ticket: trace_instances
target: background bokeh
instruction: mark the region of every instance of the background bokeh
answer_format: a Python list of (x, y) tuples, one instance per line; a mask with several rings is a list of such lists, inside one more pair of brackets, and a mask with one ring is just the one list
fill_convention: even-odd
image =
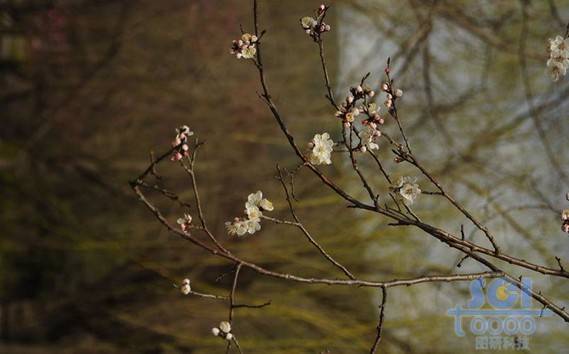
[[(239, 26), (252, 30), (251, 5), (249, 0), (2, 0), (0, 12), (0, 353), (220, 353), (226, 348), (209, 330), (227, 315), (226, 303), (181, 295), (173, 285), (189, 276), (196, 291), (224, 295), (230, 287), (232, 266), (169, 234), (135, 198), (127, 183), (148, 165), (151, 150), (159, 154), (169, 148), (176, 127), (187, 123), (205, 143), (198, 156), (197, 173), (206, 216), (218, 239), (241, 256), (271, 269), (307, 276), (341, 277), (293, 228), (265, 223), (260, 233), (238, 240), (225, 235), (224, 222), (242, 213), (245, 196), (259, 189), (275, 203), (275, 216), (289, 218), (279, 182), (274, 179), (276, 163), (292, 169), (298, 162), (257, 93), (260, 89), (255, 67), (228, 54), (231, 41), (239, 35)], [(332, 2), (328, 20), (333, 30), (324, 37), (335, 92), (339, 98), (369, 70), (371, 85), (378, 88), (387, 57), (391, 56), (397, 85), (406, 91), (398, 109), (417, 155), (455, 196), (494, 231), (503, 249), (529, 260), (555, 267), (554, 255), (568, 260), (569, 240), (560, 230), (559, 211), (568, 205), (569, 177), (567, 79), (553, 84), (545, 71), (547, 38), (564, 33), (569, 16), (569, 0), (519, 1), (418, 1), (349, 0)], [(239, 302), (258, 303), (271, 299), (272, 304), (264, 309), (237, 309), (234, 327), (245, 353), (367, 353), (376, 333), (378, 290), (294, 284), (257, 275), (244, 269), (237, 294)], [(390, 227), (382, 217), (352, 210), (305, 170), (296, 177), (297, 210), (305, 225), (327, 250), (361, 278), (381, 280), (482, 269), (467, 260), (461, 269), (456, 269), (460, 254), (415, 229)], [(320, 3), (300, 0), (260, 1), (261, 27), (268, 30), (264, 40), (264, 60), (273, 96), (298, 141), (307, 141), (316, 133), (328, 130), (337, 141), (341, 132), (324, 94), (317, 47), (300, 28), (298, 18), (310, 14)], [(390, 290), (381, 353), (475, 353), (474, 336), (456, 337), (446, 310), (469, 300), (468, 283), (443, 283)], [(463, 223), (468, 237), (485, 245), (485, 238), (439, 197), (421, 195), (414, 210), (426, 220), (457, 233)], [(568, 326), (560, 318), (543, 318), (530, 342), (531, 353), (564, 353), (569, 346)], [(189, 179), (177, 165), (166, 163), (158, 167), (166, 186), (192, 202)], [(531, 275), (535, 285), (562, 305), (568, 301), (569, 282), (515, 270), (516, 275)], [(354, 194), (366, 198), (356, 177), (341, 155), (325, 171)], [(382, 143), (380, 154), (394, 176), (416, 173), (394, 162), (388, 146)], [(388, 190), (372, 161), (362, 160), (360, 165), (378, 190)], [(174, 221), (184, 210), (153, 194), (165, 214)], [(385, 129), (395, 136), (394, 123), (388, 120)], [(431, 191), (426, 180), (418, 179), (423, 188)], [(527, 22), (521, 17), (526, 5)]]

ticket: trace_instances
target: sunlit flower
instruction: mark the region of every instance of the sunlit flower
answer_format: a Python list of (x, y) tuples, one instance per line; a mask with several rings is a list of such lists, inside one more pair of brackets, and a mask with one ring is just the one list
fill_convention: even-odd
[(187, 228), (188, 230), (190, 226), (192, 221), (192, 218), (190, 214), (185, 213), (183, 217), (184, 218), (178, 218), (177, 220), (177, 224), (179, 224), (182, 231), (187, 231)]
[(408, 177), (400, 177), (397, 182), (396, 186), (396, 190), (400, 195), (403, 199), (404, 203), (408, 205), (412, 205), (417, 197), (421, 192), (421, 190), (416, 182), (416, 178)]
[(326, 6), (322, 4), (316, 11), (315, 17), (309, 16), (302, 17), (300, 20), (300, 23), (303, 30), (316, 41), (319, 41), (321, 33), (329, 32), (331, 29), (330, 25), (323, 22), (324, 17), (327, 10)]
[(273, 203), (266, 199), (262, 199), (259, 204), (259, 205), (262, 210), (269, 211), (273, 211), (274, 209)]
[(246, 234), (248, 230), (248, 228), (244, 220), (238, 219), (240, 218), (235, 218), (233, 222), (229, 222), (229, 221), (225, 223), (226, 228), (229, 235), (233, 235), (242, 236)]
[(243, 59), (250, 59), (255, 57), (256, 53), (256, 48), (253, 46), (249, 46), (244, 48), (243, 49), (241, 53)]
[(231, 332), (231, 325), (230, 323), (226, 321), (222, 321), (219, 325), (220, 326), (212, 328), (211, 331), (214, 336), (216, 336), (220, 337), (229, 341), (233, 340), (234, 338), (233, 334)]
[(221, 323), (220, 321), (219, 328), (220, 330), (225, 333), (230, 333), (231, 331), (231, 325), (230, 323), (226, 321), (222, 321)]
[(244, 219), (239, 218), (235, 218), (233, 222), (227, 222), (225, 223), (228, 234), (233, 235), (242, 236), (246, 234), (253, 234), (261, 229), (261, 218), (263, 215), (263, 211), (272, 211), (274, 208), (272, 203), (267, 199), (263, 197), (263, 193), (260, 191), (248, 195), (245, 205), (245, 213), (248, 217)]
[(561, 76), (565, 76), (567, 72), (567, 68), (569, 67), (569, 39), (563, 37), (558, 35), (553, 39), (549, 39), (549, 45), (548, 50), (549, 54), (549, 58), (547, 62), (547, 68), (549, 73), (554, 81), (557, 81)]
[(244, 221), (243, 221), (245, 228), (246, 226), (247, 233), (252, 234), (253, 234), (261, 229), (260, 219), (256, 218), (258, 219), (248, 219)]
[(246, 209), (245, 212), (247, 215), (249, 219), (260, 219), (260, 218), (262, 215), (262, 213), (258, 207), (254, 205), (246, 205)]
[(355, 119), (360, 113), (360, 110), (357, 108), (353, 108), (345, 114), (345, 121), (352, 123)]
[(326, 164), (331, 164), (331, 154), (333, 150), (334, 143), (327, 132), (322, 134), (316, 134), (309, 145), (311, 149), (310, 154), (310, 163), (315, 165)]
[(301, 26), (306, 30), (311, 29), (316, 26), (317, 22), (314, 18), (309, 16), (306, 16), (301, 18)]
[(367, 149), (371, 150), (375, 150), (379, 149), (379, 145), (375, 141), (380, 135), (381, 137), (381, 132), (377, 129), (377, 125), (372, 122), (364, 125), (363, 129), (360, 136), (362, 143), (362, 152), (368, 151)]
[(190, 279), (186, 278), (187, 279), (184, 279), (181, 287), (180, 288), (182, 294), (187, 295), (191, 293)]
[(248, 33), (244, 33), (239, 40), (233, 40), (231, 48), (230, 53), (234, 55), (239, 59), (251, 59), (255, 57), (257, 51), (256, 46), (258, 41), (258, 37), (256, 35)]
[(252, 206), (259, 208), (265, 211), (271, 211), (274, 209), (272, 204), (268, 199), (264, 198), (263, 199), (263, 195), (262, 191), (257, 191), (257, 192), (249, 194), (247, 200), (245, 207), (248, 208)]
[(561, 76), (565, 76), (567, 72), (567, 68), (568, 66), (565, 60), (549, 59), (547, 62), (547, 68), (549, 73), (553, 80), (554, 81), (558, 81)]
[[(564, 209), (561, 214), (561, 218), (563, 222), (562, 226), (562, 230), (567, 233), (569, 233), (569, 209)], [(568, 201), (569, 199), (569, 193), (567, 197)]]

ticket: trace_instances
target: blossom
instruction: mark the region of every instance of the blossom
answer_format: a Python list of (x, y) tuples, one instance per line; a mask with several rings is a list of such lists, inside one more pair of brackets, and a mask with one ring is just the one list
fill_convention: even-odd
[(387, 108), (390, 109), (393, 107), (393, 96), (389, 93), (387, 93), (386, 96), (386, 101), (384, 103)]
[(245, 205), (245, 213), (248, 218), (235, 218), (233, 222), (227, 222), (225, 223), (228, 234), (233, 235), (242, 236), (246, 234), (253, 234), (261, 229), (261, 218), (263, 215), (263, 211), (272, 211), (274, 208), (273, 204), (268, 199), (264, 198), (261, 190), (248, 195)]
[(345, 121), (351, 123), (355, 120), (355, 116), (356, 117), (360, 114), (360, 110), (357, 108), (352, 108), (350, 111), (346, 112), (345, 117)]
[(247, 233), (252, 234), (253, 234), (261, 229), (260, 219), (248, 219), (244, 221), (244, 226), (246, 227)]
[(315, 13), (315, 17), (309, 16), (302, 17), (300, 20), (300, 23), (303, 30), (316, 41), (319, 41), (322, 33), (329, 32), (331, 29), (330, 25), (323, 22), (324, 17), (328, 8), (325, 4), (321, 4)]
[(406, 177), (400, 177), (397, 182), (395, 190), (398, 192), (403, 199), (404, 203), (408, 205), (412, 205), (417, 197), (421, 192), (421, 190), (416, 182), (416, 178)]
[(180, 289), (182, 293), (182, 294), (187, 295), (191, 293), (190, 279), (186, 278), (185, 280), (184, 278), (182, 285)]
[(553, 39), (549, 38), (549, 45), (548, 50), (549, 54), (549, 58), (546, 63), (548, 71), (554, 81), (557, 81), (561, 76), (565, 76), (567, 72), (567, 68), (569, 67), (569, 39), (558, 35)]
[(333, 150), (334, 142), (330, 138), (329, 134), (325, 132), (321, 134), (316, 134), (309, 145), (310, 149), (311, 147), (309, 162), (314, 165), (327, 164), (331, 164), (331, 153)]
[(245, 212), (250, 220), (254, 220), (259, 219), (262, 215), (262, 213), (258, 206), (252, 205), (246, 205), (246, 209)]
[(230, 323), (226, 321), (222, 321), (218, 326), (211, 329), (213, 335), (216, 336), (221, 337), (229, 341), (233, 340), (234, 336), (231, 332), (231, 325)]
[(302, 17), (300, 21), (303, 29), (308, 30), (313, 28), (316, 26), (317, 22), (313, 17), (309, 16), (304, 16), (306, 17)]
[(220, 330), (225, 333), (230, 333), (231, 329), (231, 325), (230, 323), (226, 321), (222, 321), (221, 323), (220, 321), (219, 328)]
[(190, 214), (185, 213), (183, 217), (184, 218), (178, 218), (177, 220), (177, 224), (179, 224), (181, 229), (185, 232), (190, 227), (192, 220), (192, 218)]
[(562, 211), (561, 218), (563, 222), (562, 227), (562, 231), (569, 233), (569, 209), (566, 209)]
[(174, 139), (171, 144), (174, 149), (172, 153), (171, 160), (174, 161), (179, 161), (185, 156), (189, 156), (189, 147), (188, 143), (189, 137), (194, 134), (187, 125), (183, 125), (175, 130), (176, 131), (176, 135)]
[(244, 221), (239, 218), (235, 218), (233, 222), (229, 222), (229, 221), (225, 223), (226, 228), (229, 235), (233, 235), (242, 236), (246, 234), (248, 230), (247, 226)]
[(243, 58), (244, 59), (251, 59), (255, 57), (257, 51), (256, 47), (258, 42), (258, 38), (255, 34), (245, 33), (241, 37), (241, 39), (233, 40), (231, 48), (230, 53), (234, 55), (239, 59)]
[(364, 152), (368, 149), (375, 150), (379, 149), (379, 145), (375, 141), (377, 137), (381, 136), (381, 131), (377, 129), (377, 124), (372, 122), (368, 122), (370, 123), (365, 124), (362, 132), (361, 133), (362, 148), (362, 152)]
[(254, 210), (253, 207), (255, 207), (260, 210), (261, 209), (265, 211), (272, 211), (274, 208), (272, 202), (265, 198), (263, 198), (263, 195), (262, 191), (257, 191), (257, 192), (249, 194), (245, 205), (247, 209), (252, 208), (250, 209)]

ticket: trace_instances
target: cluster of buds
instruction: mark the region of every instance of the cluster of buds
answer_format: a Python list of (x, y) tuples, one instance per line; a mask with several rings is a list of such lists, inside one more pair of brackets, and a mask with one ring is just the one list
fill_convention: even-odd
[(191, 227), (192, 218), (190, 214), (185, 213), (183, 217), (177, 219), (177, 224), (180, 225), (181, 230), (185, 232)]
[(231, 341), (234, 337), (232, 333), (231, 332), (231, 325), (230, 323), (226, 321), (222, 321), (219, 325), (220, 326), (212, 328), (212, 334), (217, 337), (220, 337), (228, 341)]
[(313, 38), (316, 42), (320, 40), (321, 33), (329, 32), (331, 29), (330, 25), (323, 22), (324, 18), (329, 7), (323, 4), (321, 4), (315, 13), (315, 16), (306, 16), (300, 19), (300, 22), (303, 29), (309, 36)]
[[(564, 209), (562, 212), (561, 216), (562, 222), (562, 231), (569, 233), (569, 209)], [(569, 202), (569, 193), (566, 194), (566, 198)]]
[(558, 35), (555, 39), (549, 39), (549, 43), (548, 50), (549, 58), (547, 62), (547, 67), (553, 81), (557, 81), (561, 76), (565, 76), (567, 72), (567, 68), (569, 67), (569, 40), (567, 36), (563, 37)]
[(400, 89), (395, 89), (393, 88), (391, 83), (383, 83), (382, 86), (382, 90), (387, 93), (386, 94), (386, 100), (384, 103), (386, 107), (390, 110), (393, 108), (393, 104), (396, 99), (402, 97), (403, 93), (404, 92)]
[(350, 88), (350, 95), (348, 95), (345, 101), (340, 105), (339, 110), (335, 114), (336, 117), (341, 119), (348, 128), (354, 121), (356, 117), (361, 113), (366, 111), (365, 107), (359, 109), (356, 105), (359, 100), (367, 100), (367, 98), (372, 98), (375, 96), (375, 92), (370, 88), (366, 86), (358, 85), (358, 86)]
[(187, 278), (183, 280), (182, 285), (180, 288), (181, 293), (185, 295), (187, 295), (191, 293), (190, 279)]
[(364, 129), (360, 136), (362, 141), (360, 150), (363, 152), (367, 152), (367, 149), (374, 150), (379, 149), (379, 145), (374, 141), (381, 136), (381, 131), (379, 130), (379, 126), (384, 124), (384, 118), (381, 117), (379, 113), (379, 109), (375, 103), (371, 103), (364, 106), (364, 112), (368, 118), (362, 121)]
[(172, 147), (175, 148), (171, 157), (171, 161), (179, 161), (185, 156), (189, 156), (189, 148), (188, 141), (189, 137), (194, 134), (186, 124), (176, 129), (176, 136), (172, 143)]
[(235, 55), (239, 59), (251, 59), (255, 57), (257, 51), (256, 49), (258, 38), (256, 35), (248, 33), (244, 33), (239, 40), (233, 40), (232, 43), (230, 54)]

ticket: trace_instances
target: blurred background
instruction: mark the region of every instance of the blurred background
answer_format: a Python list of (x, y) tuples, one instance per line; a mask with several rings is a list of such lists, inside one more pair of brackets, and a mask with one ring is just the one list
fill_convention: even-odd
[[(194, 290), (225, 296), (230, 288), (232, 266), (169, 234), (135, 198), (127, 183), (148, 165), (151, 150), (160, 154), (169, 148), (176, 127), (187, 123), (205, 143), (198, 156), (197, 171), (206, 217), (216, 236), (238, 255), (274, 270), (316, 277), (342, 277), (293, 228), (263, 223), (263, 231), (244, 239), (227, 237), (223, 223), (242, 213), (246, 195), (260, 189), (275, 203), (275, 217), (289, 218), (284, 197), (275, 176), (275, 163), (292, 169), (298, 162), (258, 95), (259, 85), (255, 67), (228, 54), (231, 41), (239, 36), (239, 26), (252, 31), (250, 0), (0, 0), (0, 349), (4, 353), (223, 353), (225, 346), (209, 329), (227, 317), (226, 303), (182, 295), (173, 285), (189, 277)], [(335, 0), (327, 18), (333, 31), (325, 34), (326, 54), (336, 95), (343, 100), (348, 88), (370, 70), (370, 84), (378, 90), (387, 57), (391, 56), (397, 86), (405, 91), (398, 108), (417, 156), (455, 196), (494, 231), (503, 249), (525, 259), (556, 268), (555, 255), (568, 260), (569, 240), (560, 230), (559, 211), (569, 204), (563, 197), (569, 190), (567, 79), (555, 83), (546, 75), (547, 39), (564, 33), (569, 16), (568, 0), (499, 1)], [(244, 269), (237, 293), (239, 302), (256, 303), (272, 300), (266, 309), (237, 309), (234, 326), (245, 353), (367, 353), (376, 333), (378, 290), (295, 284), (259, 276)], [(296, 177), (297, 212), (309, 230), (329, 252), (360, 278), (380, 280), (483, 269), (468, 260), (457, 270), (460, 254), (415, 229), (389, 227), (383, 217), (351, 210), (306, 170)], [(307, 141), (316, 133), (327, 131), (338, 141), (341, 131), (324, 94), (317, 47), (301, 29), (297, 19), (312, 14), (319, 2), (260, 0), (261, 28), (266, 28), (264, 60), (273, 96), (298, 141)], [(477, 352), (473, 336), (456, 337), (447, 309), (469, 301), (468, 283), (445, 283), (390, 289), (380, 353), (436, 353)], [(486, 245), (484, 237), (437, 196), (421, 195), (414, 211), (433, 224), (457, 233), (464, 222), (467, 237)], [(566, 323), (556, 317), (540, 319), (529, 344), (531, 353), (566, 353), (569, 343)], [(177, 165), (165, 162), (158, 168), (167, 186), (192, 204), (189, 179)], [(340, 155), (334, 157), (334, 164), (323, 169), (351, 193), (366, 198), (355, 175)], [(531, 275), (536, 286), (562, 305), (568, 303), (569, 282), (515, 270), (515, 275)], [(406, 166), (394, 163), (389, 148), (383, 141), (379, 153), (393, 176), (415, 174)], [(388, 188), (370, 160), (359, 162), (377, 189), (386, 194)], [(172, 222), (184, 212), (179, 206), (150, 194)], [(418, 179), (422, 189), (433, 190), (424, 179)], [(385, 129), (396, 136), (391, 119)]]

